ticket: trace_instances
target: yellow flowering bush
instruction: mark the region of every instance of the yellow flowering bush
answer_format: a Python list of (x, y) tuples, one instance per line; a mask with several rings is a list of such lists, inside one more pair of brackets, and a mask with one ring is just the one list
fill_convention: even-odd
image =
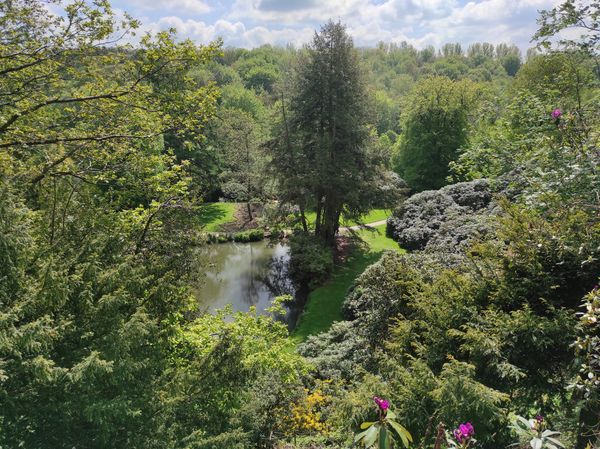
[(286, 417), (286, 421), (289, 434), (294, 435), (316, 432), (323, 432), (327, 430), (327, 426), (322, 417), (322, 409), (330, 400), (319, 388), (310, 393), (306, 388), (305, 393), (297, 402), (292, 405), (290, 415)]

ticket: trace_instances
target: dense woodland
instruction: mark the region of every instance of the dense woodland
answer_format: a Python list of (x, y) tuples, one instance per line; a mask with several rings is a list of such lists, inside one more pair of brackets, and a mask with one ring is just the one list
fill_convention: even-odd
[[(305, 48), (263, 46), (250, 50), (227, 47), (227, 42), (199, 43), (177, 39), (176, 31), (131, 37), (140, 24), (128, 16), (117, 18), (107, 1), (70, 0), (60, 3), (62, 15), (50, 15), (41, 0), (0, 0), (0, 448), (115, 448), (344, 448), (348, 447), (483, 448), (600, 448), (600, 95), (600, 3), (567, 0), (555, 9), (540, 12), (538, 30), (526, 55), (512, 44), (455, 44), (418, 49), (405, 43), (357, 49), (342, 22), (327, 21)], [(204, 203), (219, 201), (245, 203), (247, 216), (274, 237), (288, 235), (293, 277), (309, 289), (328, 281), (337, 259), (340, 223), (358, 220), (374, 208), (393, 209), (386, 231), (404, 251), (389, 251), (354, 280), (342, 305), (344, 320), (301, 342), (290, 340), (286, 326), (276, 319), (283, 305), (276, 303), (270, 313), (199, 313), (190, 289), (193, 275), (204, 262), (196, 249), (207, 244), (198, 214)]]

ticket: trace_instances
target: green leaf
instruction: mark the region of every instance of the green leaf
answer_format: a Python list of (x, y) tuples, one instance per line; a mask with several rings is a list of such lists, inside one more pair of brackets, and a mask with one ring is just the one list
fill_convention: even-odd
[(379, 433), (379, 449), (389, 449), (389, 444), (387, 428), (385, 426), (383, 427), (382, 427)]
[[(563, 448), (564, 448), (564, 445), (558, 440), (554, 438), (550, 437), (547, 436), (546, 439), (555, 445), (560, 447)], [(558, 433), (560, 432), (555, 432)]]
[(396, 419), (397, 416), (396, 415), (393, 411), (389, 410), (388, 409), (386, 416), (387, 419)]
[(533, 438), (530, 442), (532, 449), (542, 449), (542, 440), (538, 438)]
[(376, 423), (374, 422), (364, 422), (360, 425), (360, 429), (366, 429)]
[(520, 416), (516, 416), (517, 420), (524, 424), (525, 428), (527, 429), (531, 429), (531, 423), (527, 420), (524, 418)]
[(356, 443), (358, 442), (366, 436), (366, 433), (369, 431), (364, 431), (362, 432), (361, 432), (355, 436), (354, 441)]
[(406, 428), (405, 428), (401, 425), (395, 421), (391, 420), (388, 420), (389, 423), (400, 437), (405, 447), (409, 447), (410, 442), (414, 441), (411, 435)]
[(560, 432), (556, 431), (548, 430), (544, 430), (543, 434), (542, 432), (542, 437), (550, 437), (556, 435), (560, 435)]
[(369, 428), (366, 432), (366, 434), (364, 440), (364, 445), (368, 448), (373, 446), (377, 440), (377, 439), (379, 432), (379, 427), (378, 425), (374, 425)]

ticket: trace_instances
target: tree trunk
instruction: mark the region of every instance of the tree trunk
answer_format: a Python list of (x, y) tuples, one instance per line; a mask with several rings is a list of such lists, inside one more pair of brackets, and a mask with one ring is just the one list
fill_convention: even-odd
[(316, 205), (316, 209), (315, 230), (315, 235), (320, 235), (322, 226), (321, 225), (321, 220), (323, 209), (323, 203), (321, 193), (317, 194)]
[(335, 239), (339, 225), (339, 215), (338, 213), (339, 207), (334, 200), (327, 198), (325, 202), (323, 214), (323, 224), (318, 235), (319, 235), (328, 246), (335, 246)]
[(301, 222), (303, 229), (304, 232), (308, 232), (308, 226), (305, 214), (304, 208), (301, 204), (299, 207), (300, 211)]

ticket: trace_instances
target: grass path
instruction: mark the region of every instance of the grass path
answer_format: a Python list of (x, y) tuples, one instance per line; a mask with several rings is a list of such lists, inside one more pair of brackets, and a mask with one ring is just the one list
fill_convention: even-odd
[(356, 247), (344, 263), (334, 269), (332, 277), (327, 283), (311, 292), (297, 326), (290, 336), (291, 341), (296, 344), (300, 343), (310, 336), (327, 330), (333, 322), (342, 320), (341, 310), (343, 301), (349, 288), (357, 277), (370, 265), (377, 261), (385, 250), (404, 251), (399, 248), (397, 243), (385, 235), (385, 223), (370, 229), (361, 229), (357, 233), (366, 244), (366, 248)]

